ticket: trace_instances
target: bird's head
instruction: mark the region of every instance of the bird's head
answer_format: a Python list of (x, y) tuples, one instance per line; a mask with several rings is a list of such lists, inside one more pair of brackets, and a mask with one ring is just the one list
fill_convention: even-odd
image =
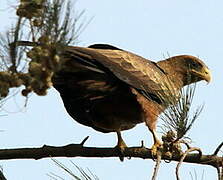
[[(185, 69), (185, 73), (187, 73), (187, 79), (185, 79), (185, 84), (189, 84), (203, 80), (205, 80), (208, 84), (211, 80), (211, 73), (209, 69), (205, 64), (203, 61), (196, 57), (187, 55), (178, 56), (180, 57), (181, 60), (182, 58), (183, 68)], [(186, 82), (187, 81), (189, 82)]]
[[(179, 79), (178, 78), (180, 75), (183, 82), (183, 85), (187, 85), (193, 83), (203, 80), (204, 80), (209, 83), (211, 80), (211, 74), (209, 69), (205, 64), (203, 61), (196, 57), (188, 55), (182, 55), (178, 56), (175, 56), (165, 60), (163, 62), (165, 61), (168, 62), (170, 68), (168, 68), (169, 73), (173, 75), (173, 78)], [(170, 72), (170, 69), (172, 69), (172, 67), (175, 72)]]

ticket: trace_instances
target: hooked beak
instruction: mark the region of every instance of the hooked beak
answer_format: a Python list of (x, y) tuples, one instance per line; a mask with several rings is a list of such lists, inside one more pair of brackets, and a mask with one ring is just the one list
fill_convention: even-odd
[(205, 68), (204, 73), (204, 79), (207, 83), (211, 83), (210, 82), (212, 78), (211, 77), (211, 73), (209, 69), (207, 68)]
[(212, 78), (211, 79), (211, 74), (210, 70), (206, 67), (202, 67), (204, 68), (199, 72), (195, 71), (192, 72), (195, 74), (203, 80), (205, 80), (208, 84), (210, 82)]

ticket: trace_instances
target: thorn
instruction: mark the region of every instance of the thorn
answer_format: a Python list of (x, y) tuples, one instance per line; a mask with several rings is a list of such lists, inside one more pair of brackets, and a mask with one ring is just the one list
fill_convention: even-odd
[(86, 136), (80, 144), (81, 145), (83, 146), (86, 141), (88, 140), (89, 136), (87, 136), (87, 138)]
[(213, 152), (213, 156), (216, 156), (222, 147), (223, 145), (223, 141), (216, 149), (214, 153)]
[(145, 148), (144, 143), (143, 139), (142, 141), (141, 139), (141, 148)]

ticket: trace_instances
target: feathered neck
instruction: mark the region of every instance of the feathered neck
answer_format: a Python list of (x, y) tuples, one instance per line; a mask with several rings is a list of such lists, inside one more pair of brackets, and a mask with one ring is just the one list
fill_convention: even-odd
[(178, 89), (179, 89), (188, 84), (188, 77), (189, 77), (187, 73), (182, 66), (182, 62), (177, 59), (178, 58), (173, 57), (157, 62), (157, 64), (158, 66), (163, 69), (163, 70), (171, 81), (175, 84)]

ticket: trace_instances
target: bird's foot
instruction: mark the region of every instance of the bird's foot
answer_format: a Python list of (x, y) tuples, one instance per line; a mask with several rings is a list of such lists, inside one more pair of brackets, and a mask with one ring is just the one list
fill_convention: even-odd
[(156, 160), (156, 157), (162, 153), (163, 145), (163, 143), (159, 141), (156, 141), (151, 148), (151, 154), (154, 160), (155, 158)]
[(115, 147), (117, 150), (119, 154), (119, 157), (120, 161), (124, 161), (124, 152), (127, 147), (127, 146), (124, 141), (122, 141), (118, 142), (118, 143)]

